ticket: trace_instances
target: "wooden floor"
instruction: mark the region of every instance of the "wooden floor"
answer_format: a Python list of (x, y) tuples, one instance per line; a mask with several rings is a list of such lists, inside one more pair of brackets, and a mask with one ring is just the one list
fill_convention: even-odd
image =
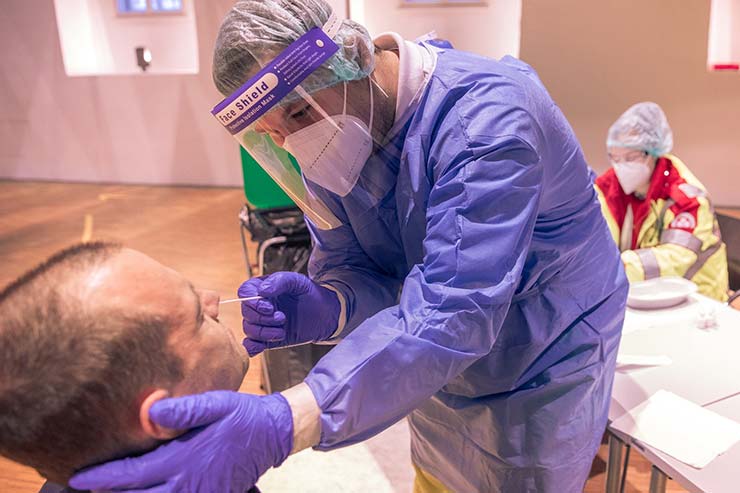
[[(237, 213), (244, 199), (240, 189), (88, 185), (74, 184), (0, 182), (0, 285), (4, 285), (35, 264), (59, 249), (84, 239), (113, 239), (139, 250), (182, 273), (197, 286), (217, 290), (224, 296), (231, 296), (246, 276), (238, 228)], [(44, 482), (34, 471), (0, 458), (0, 493), (36, 493)], [(650, 466), (638, 454), (632, 454), (626, 492), (648, 492)], [(584, 490), (589, 493), (603, 492), (606, 449), (604, 445), (594, 463), (591, 477)], [(259, 393), (260, 358), (255, 358), (242, 387), (242, 391)], [(239, 333), (241, 325), (238, 305), (224, 305), (220, 320)], [(673, 482), (668, 483), (668, 492), (685, 492)]]

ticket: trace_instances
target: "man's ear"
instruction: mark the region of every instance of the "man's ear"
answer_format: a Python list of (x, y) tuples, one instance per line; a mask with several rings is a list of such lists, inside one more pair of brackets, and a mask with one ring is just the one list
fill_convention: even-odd
[(354, 60), (364, 73), (368, 73), (375, 62), (375, 47), (371, 39), (369, 44), (362, 33), (357, 32), (353, 35), (342, 40), (340, 44), (340, 48), (345, 50), (344, 56), (349, 59), (354, 57)]
[(139, 410), (139, 423), (142, 430), (148, 437), (160, 440), (169, 440), (181, 435), (180, 431), (162, 427), (150, 419), (149, 412), (153, 404), (159, 400), (170, 397), (169, 392), (163, 389), (156, 389), (145, 395)]

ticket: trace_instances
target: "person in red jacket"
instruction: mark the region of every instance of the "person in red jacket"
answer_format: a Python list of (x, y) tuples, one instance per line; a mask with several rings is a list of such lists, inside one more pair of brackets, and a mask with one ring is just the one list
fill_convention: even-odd
[(627, 275), (631, 282), (663, 276), (680, 276), (697, 283), (700, 293), (722, 301), (727, 300), (728, 280), (728, 266), (725, 245), (722, 240), (714, 210), (706, 188), (676, 156), (670, 154), (673, 146), (673, 136), (665, 114), (657, 103), (643, 102), (631, 106), (609, 129), (607, 141), (608, 155), (612, 168), (596, 179), (596, 189), (611, 233), (620, 250)]

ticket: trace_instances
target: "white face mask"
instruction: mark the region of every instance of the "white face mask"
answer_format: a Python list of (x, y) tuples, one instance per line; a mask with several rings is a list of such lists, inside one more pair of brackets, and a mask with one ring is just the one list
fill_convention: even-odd
[(629, 195), (633, 193), (642, 186), (649, 182), (652, 174), (652, 170), (647, 161), (634, 161), (630, 162), (617, 163), (613, 164), (617, 178), (624, 192)]
[(347, 85), (345, 81), (344, 92), (343, 114), (330, 117), (342, 130), (337, 129), (327, 117), (287, 136), (282, 146), (296, 158), (303, 174), (307, 179), (340, 196), (344, 197), (351, 191), (357, 182), (364, 166), (372, 153), (373, 143), (371, 135), (374, 107), (372, 84), (370, 88), (370, 121), (369, 126), (357, 117), (346, 114), (347, 98)]

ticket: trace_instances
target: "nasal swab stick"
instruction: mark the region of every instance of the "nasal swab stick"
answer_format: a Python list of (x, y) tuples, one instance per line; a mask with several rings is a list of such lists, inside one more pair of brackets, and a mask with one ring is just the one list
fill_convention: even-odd
[(238, 302), (258, 300), (264, 298), (261, 296), (251, 296), (253, 297), (248, 297), (232, 299), (224, 300), (219, 302), (220, 306), (222, 304)]

